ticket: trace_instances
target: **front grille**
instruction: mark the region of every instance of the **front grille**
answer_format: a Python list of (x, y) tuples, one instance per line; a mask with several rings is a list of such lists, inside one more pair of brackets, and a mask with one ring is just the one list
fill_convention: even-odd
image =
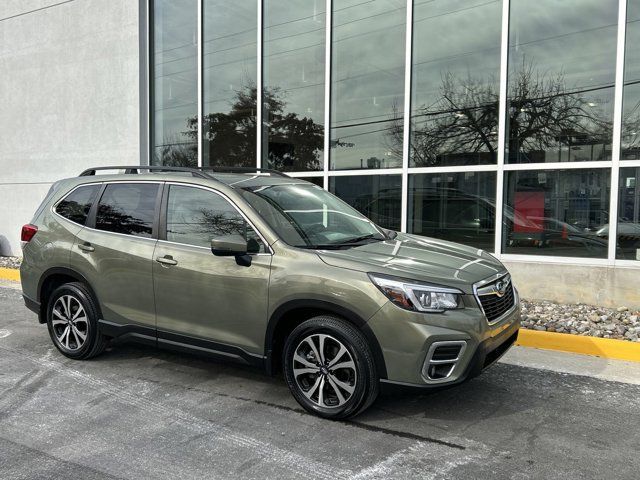
[(497, 320), (514, 306), (515, 298), (513, 286), (509, 274), (489, 284), (477, 289), (477, 296), (488, 322), (493, 322)]

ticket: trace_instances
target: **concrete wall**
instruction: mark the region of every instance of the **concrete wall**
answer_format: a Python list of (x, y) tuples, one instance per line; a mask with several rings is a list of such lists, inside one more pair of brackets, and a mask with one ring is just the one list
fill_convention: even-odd
[(61, 0), (1, 0), (0, 5), (0, 254), (20, 255), (19, 228), (29, 220), (53, 181), (78, 174), (86, 167), (113, 164), (138, 164), (140, 160), (140, 98), (139, 94), (140, 66), (138, 0), (76, 0), (61, 3)]
[(504, 262), (512, 275), (514, 283), (523, 298), (542, 300), (550, 300), (562, 303), (574, 303), (578, 302), (587, 304), (611, 307), (623, 306), (640, 309), (640, 267), (621, 267), (581, 266), (573, 265), (527, 262)]

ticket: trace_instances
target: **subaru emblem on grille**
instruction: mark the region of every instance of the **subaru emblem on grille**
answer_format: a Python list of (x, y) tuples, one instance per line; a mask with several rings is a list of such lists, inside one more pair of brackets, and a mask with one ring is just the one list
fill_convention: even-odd
[(506, 281), (500, 280), (495, 285), (495, 292), (498, 297), (502, 297), (505, 295), (507, 288), (508, 283)]

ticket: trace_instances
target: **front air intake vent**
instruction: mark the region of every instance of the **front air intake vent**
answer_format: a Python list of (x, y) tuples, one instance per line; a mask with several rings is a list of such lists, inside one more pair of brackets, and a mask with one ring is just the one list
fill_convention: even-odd
[(459, 360), (461, 359), (466, 348), (466, 341), (443, 341), (439, 342), (434, 342), (429, 349), (422, 370), (423, 376), (429, 380), (434, 381), (441, 381), (445, 380), (451, 376)]

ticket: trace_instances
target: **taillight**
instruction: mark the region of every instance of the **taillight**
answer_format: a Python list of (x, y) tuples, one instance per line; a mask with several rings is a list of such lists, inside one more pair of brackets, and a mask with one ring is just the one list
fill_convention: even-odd
[(21, 241), (26, 243), (28, 242), (34, 237), (38, 230), (38, 227), (32, 224), (27, 224), (22, 227), (21, 236)]

